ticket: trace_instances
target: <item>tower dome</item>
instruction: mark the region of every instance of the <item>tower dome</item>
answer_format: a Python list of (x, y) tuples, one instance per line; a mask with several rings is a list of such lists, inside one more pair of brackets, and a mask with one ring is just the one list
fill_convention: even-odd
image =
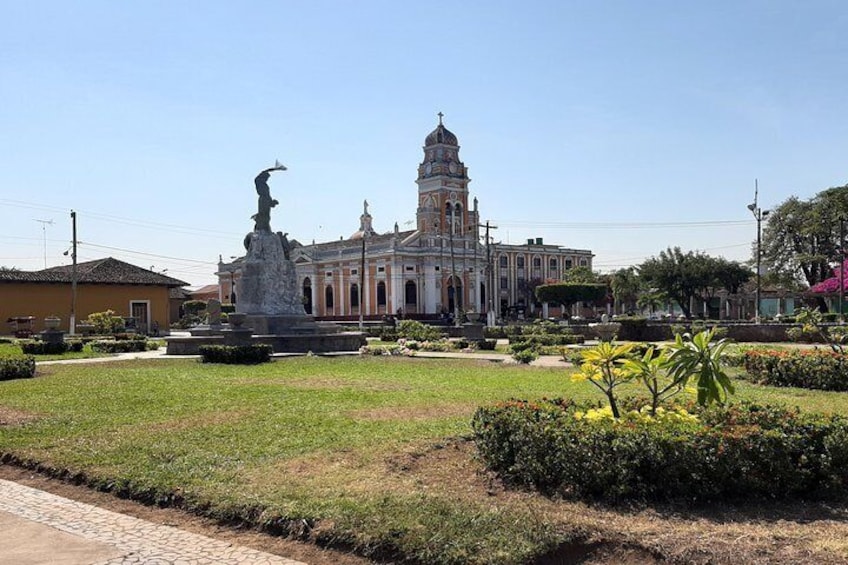
[(439, 124), (436, 129), (431, 132), (425, 139), (425, 147), (437, 144), (443, 144), (455, 146), (458, 146), (458, 141), (456, 135), (449, 131), (442, 123), (443, 114), (441, 112), (438, 114), (439, 118)]

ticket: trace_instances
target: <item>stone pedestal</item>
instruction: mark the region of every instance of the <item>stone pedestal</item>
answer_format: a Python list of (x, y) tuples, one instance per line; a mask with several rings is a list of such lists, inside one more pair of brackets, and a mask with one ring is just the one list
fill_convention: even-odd
[(232, 329), (225, 329), (221, 331), (221, 335), (223, 335), (223, 339), (224, 345), (231, 346), (235, 346), (250, 345), (252, 342), (253, 329), (249, 328), (234, 328)]
[[(299, 316), (305, 318), (306, 314), (300, 297), (294, 263), (285, 257), (285, 253), (279, 236), (269, 231), (253, 231), (248, 237), (249, 247), (244, 262), (239, 287), (239, 298), (235, 311), (251, 315), (278, 316)], [(253, 328), (260, 334), (259, 328)]]
[(52, 344), (58, 344), (64, 342), (64, 332), (56, 329), (47, 329), (40, 332), (40, 338), (42, 342)]
[(481, 341), (485, 339), (484, 334), (484, 325), (479, 323), (467, 323), (462, 325), (462, 335), (467, 339), (473, 341)]

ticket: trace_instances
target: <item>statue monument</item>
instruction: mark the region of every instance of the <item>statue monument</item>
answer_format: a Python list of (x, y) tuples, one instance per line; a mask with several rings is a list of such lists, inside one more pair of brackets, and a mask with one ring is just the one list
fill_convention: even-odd
[(285, 171), (286, 167), (277, 162), (275, 166), (260, 172), (254, 180), (258, 197), (258, 212), (251, 217), (254, 221), (254, 229), (244, 239), (246, 251), (239, 288), (239, 299), (236, 305), (236, 312), (247, 314), (246, 325), (251, 325), (258, 334), (271, 334), (293, 329), (311, 321), (305, 312), (298, 287), (294, 263), (290, 259), (291, 246), (285, 234), (281, 232), (274, 233), (270, 224), (270, 211), (280, 203), (271, 197), (268, 181), (272, 171)]
[(288, 233), (273, 231), (270, 223), (271, 209), (279, 205), (278, 200), (272, 198), (268, 181), (273, 171), (285, 171), (286, 167), (277, 162), (275, 166), (262, 171), (254, 178), (258, 200), (257, 212), (251, 218), (254, 222), (253, 230), (243, 240), (246, 254), (241, 263), (241, 275), (238, 281), (238, 301), (230, 300), (235, 306), (235, 313), (229, 315), (226, 327), (220, 326), (220, 313), (211, 316), (209, 326), (191, 328), (189, 336), (175, 336), (167, 338), (167, 354), (184, 355), (196, 355), (202, 345), (241, 345), (260, 343), (271, 345), (275, 352), (315, 352), (356, 351), (366, 342), (362, 332), (343, 331), (341, 327), (328, 323), (316, 323), (313, 317), (305, 313), (292, 255), (298, 244), (288, 239)]

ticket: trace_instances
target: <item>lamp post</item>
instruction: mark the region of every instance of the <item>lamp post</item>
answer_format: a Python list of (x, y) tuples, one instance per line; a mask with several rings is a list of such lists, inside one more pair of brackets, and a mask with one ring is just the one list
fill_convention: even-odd
[(761, 230), (762, 219), (769, 214), (769, 210), (762, 210), (758, 205), (758, 187), (756, 179), (755, 181), (755, 198), (753, 203), (747, 206), (754, 216), (757, 222), (757, 239), (756, 262), (756, 286), (755, 323), (759, 324), (761, 320), (760, 318), (761, 296), (761, 244), (762, 228)]

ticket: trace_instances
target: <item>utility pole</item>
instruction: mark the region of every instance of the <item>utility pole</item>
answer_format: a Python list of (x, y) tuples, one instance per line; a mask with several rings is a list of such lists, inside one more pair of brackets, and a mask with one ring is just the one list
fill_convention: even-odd
[(72, 270), (71, 274), (72, 296), (69, 326), (69, 335), (75, 335), (76, 312), (77, 292), (77, 239), (76, 216), (76, 212), (72, 209), (70, 214), (72, 222)]
[(490, 229), (497, 229), (497, 226), (490, 225), (490, 221), (488, 219), (487, 222), (479, 227), (486, 227), (485, 237), (486, 245), (486, 284), (488, 288), (486, 309), (487, 313), (487, 326), (491, 327), (495, 325), (495, 317), (493, 297), (495, 289), (494, 284), (494, 273), (491, 254), (491, 246)]
[(762, 232), (761, 227), (762, 219), (769, 214), (769, 210), (762, 210), (758, 205), (758, 182), (755, 178), (755, 198), (753, 203), (747, 206), (754, 216), (757, 222), (756, 274), (755, 323), (759, 324), (761, 320), (760, 312), (761, 304), (761, 236)]
[(459, 299), (460, 293), (457, 292), (457, 282), (455, 266), (455, 262), (453, 238), (454, 227), (452, 223), (449, 233), (449, 237), (452, 277), (451, 287), (453, 291), (454, 299), (454, 324), (456, 327), (460, 327), (459, 304)]

